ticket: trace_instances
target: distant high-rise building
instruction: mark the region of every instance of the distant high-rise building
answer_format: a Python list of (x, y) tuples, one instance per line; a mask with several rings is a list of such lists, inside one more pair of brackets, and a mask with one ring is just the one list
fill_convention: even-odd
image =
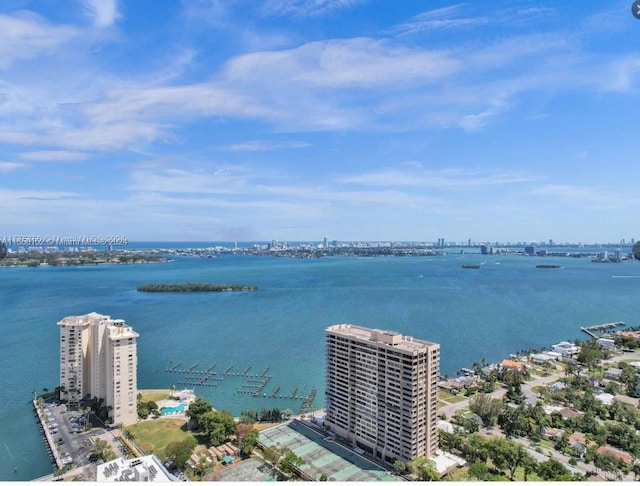
[(103, 399), (113, 424), (131, 424), (137, 421), (137, 340), (138, 334), (122, 320), (92, 312), (82, 316), (68, 316), (57, 323), (60, 328), (60, 376), (61, 398), (66, 399), (72, 407), (85, 398)]
[(326, 406), (325, 423), (333, 433), (346, 440), (354, 447), (367, 452), (377, 458), (389, 462), (399, 459), (407, 461), (418, 456), (429, 457), (435, 455), (438, 444), (437, 421), (437, 402), (440, 348), (438, 344), (391, 332), (371, 329), (349, 324), (340, 324), (326, 328), (327, 361)]
[(323, 242), (323, 248), (327, 248), (328, 246), (328, 241), (327, 237), (324, 237)]
[(530, 256), (535, 255), (535, 246), (531, 245), (527, 246), (525, 246), (524, 251), (525, 254), (530, 255)]
[(493, 246), (485, 245), (480, 246), (481, 254), (486, 255), (492, 255), (494, 252)]

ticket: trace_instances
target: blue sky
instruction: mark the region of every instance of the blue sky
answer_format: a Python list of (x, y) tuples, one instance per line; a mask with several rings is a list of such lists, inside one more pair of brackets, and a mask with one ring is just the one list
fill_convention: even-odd
[(330, 240), (499, 241), (614, 242), (639, 238), (640, 21), (631, 16), (631, 1), (487, 1), (466, 3), (376, 0), (75, 0), (52, 1), (4, 0), (0, 5), (0, 219), (4, 235), (123, 235), (132, 240), (267, 240), (318, 241), (327, 236)]

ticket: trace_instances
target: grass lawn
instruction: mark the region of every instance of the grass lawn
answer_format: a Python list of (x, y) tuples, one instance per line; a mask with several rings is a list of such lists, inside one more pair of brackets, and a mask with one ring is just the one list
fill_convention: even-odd
[(469, 397), (467, 397), (461, 394), (459, 395), (452, 394), (442, 390), (438, 391), (438, 396), (439, 400), (443, 401), (450, 404), (459, 402), (463, 401)]
[(131, 431), (135, 438), (134, 441), (145, 453), (149, 454), (153, 453), (161, 459), (165, 458), (165, 448), (169, 443), (183, 440), (187, 437), (193, 435), (189, 432), (186, 432), (183, 428), (186, 422), (180, 419), (157, 419), (137, 423), (125, 428)]
[(545, 439), (541, 439), (540, 442), (540, 446), (545, 447), (552, 448), (554, 447), (554, 443), (552, 441)]
[(279, 423), (273, 422), (265, 422), (261, 423), (255, 423), (253, 426), (254, 429), (260, 431), (279, 425)]
[(464, 401), (470, 398), (463, 395), (453, 395), (452, 397), (447, 399), (446, 401), (449, 403), (456, 403)]
[[(514, 480), (520, 482), (524, 482), (524, 470), (522, 467), (518, 467), (515, 472), (514, 475)], [(527, 477), (527, 482), (534, 481), (543, 481), (535, 472), (531, 472)]]
[(170, 390), (139, 390), (140, 395), (141, 393), (143, 401), (153, 401), (157, 402), (160, 400), (169, 399), (170, 395)]

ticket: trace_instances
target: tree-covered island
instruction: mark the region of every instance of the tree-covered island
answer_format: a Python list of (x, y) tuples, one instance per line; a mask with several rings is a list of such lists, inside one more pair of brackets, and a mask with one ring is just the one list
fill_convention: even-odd
[(254, 291), (258, 289), (258, 287), (254, 285), (226, 284), (198, 283), (188, 282), (190, 283), (168, 284), (151, 283), (139, 286), (137, 290), (141, 292), (209, 292), (232, 291)]

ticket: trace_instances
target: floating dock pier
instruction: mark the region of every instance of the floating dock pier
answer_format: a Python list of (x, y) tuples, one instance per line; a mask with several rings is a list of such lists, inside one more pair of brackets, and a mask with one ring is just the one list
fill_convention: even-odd
[(581, 327), (581, 330), (593, 338), (598, 340), (599, 336), (594, 332), (606, 332), (617, 327), (625, 326), (625, 322), (620, 321), (616, 322), (606, 323), (603, 324)]
[(302, 409), (307, 409), (315, 397), (316, 391), (315, 386), (307, 396), (300, 394), (300, 388), (296, 386), (290, 394), (283, 393), (280, 385), (273, 386), (270, 390), (265, 390), (273, 377), (270, 373), (269, 365), (261, 371), (255, 370), (251, 365), (241, 366), (231, 365), (227, 367), (214, 364), (197, 369), (201, 365), (197, 362), (188, 367), (183, 367), (183, 361), (174, 363), (170, 361), (164, 372), (181, 373), (180, 379), (175, 381), (176, 385), (188, 387), (216, 387), (222, 382), (229, 380), (240, 379), (240, 382), (234, 381), (236, 393), (250, 395), (256, 398), (265, 398), (291, 400), (302, 400)]

